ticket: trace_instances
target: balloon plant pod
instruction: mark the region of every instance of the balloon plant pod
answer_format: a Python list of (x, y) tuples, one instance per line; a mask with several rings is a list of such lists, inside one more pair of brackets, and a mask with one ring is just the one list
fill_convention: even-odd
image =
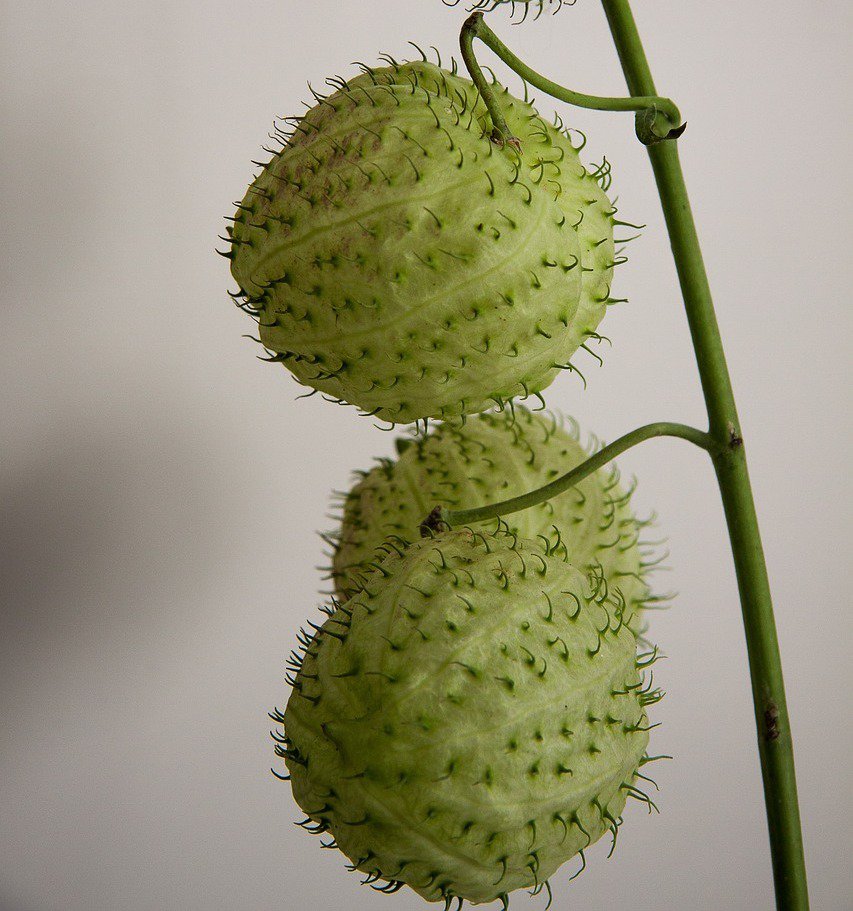
[(428, 418), (456, 418), (540, 392), (563, 370), (572, 370), (571, 356), (601, 339), (596, 330), (607, 309), (616, 257), (613, 238), (614, 209), (602, 188), (610, 183), (609, 169), (586, 170), (569, 133), (542, 119), (530, 104), (499, 90), (518, 143), (498, 145), (489, 138), (489, 113), (473, 82), (425, 61), (365, 69), (294, 121), (281, 150), (265, 165), (239, 205), (229, 232), (231, 265), (243, 306), (257, 318), (260, 339), (273, 361), (283, 363), (301, 383), (394, 424)]
[(557, 538), (528, 541), (502, 530), (495, 534), (452, 530), (411, 544), (394, 537), (382, 548), (354, 595), (327, 608), (328, 617), (292, 656), (292, 694), (280, 721), (285, 732), (278, 744), (309, 831), (329, 834), (358, 870), (391, 889), (407, 885), (428, 900), (491, 902), (520, 887), (541, 888), (558, 867), (610, 831), (615, 839), (628, 796), (652, 805), (638, 778), (640, 767), (649, 761), (647, 705), (661, 698), (643, 672), (655, 655), (638, 655), (636, 636), (626, 619), (624, 600), (611, 594), (604, 575), (585, 575), (569, 562), (567, 547)]
[[(410, 540), (417, 537), (424, 517), (437, 505), (446, 509), (485, 505), (499, 495), (503, 500), (542, 486), (572, 467), (582, 464), (598, 444), (593, 440), (584, 447), (578, 423), (547, 412), (531, 412), (517, 405), (513, 412), (486, 413), (473, 417), (462, 427), (445, 422), (426, 435), (397, 438), (398, 459), (380, 459), (370, 471), (357, 472), (353, 489), (339, 495), (341, 506), (338, 528), (323, 536), (332, 549), (330, 571), (338, 598), (345, 599), (383, 541), (392, 534)], [(506, 517), (507, 528), (516, 536), (533, 540), (557, 533), (573, 564), (586, 572), (602, 573), (632, 611), (659, 604), (663, 596), (652, 596), (648, 577), (663, 558), (654, 550), (657, 543), (644, 538), (651, 519), (636, 517), (630, 503), (636, 485), (622, 486), (617, 468), (610, 466), (589, 476), (564, 495), (538, 503)], [(484, 529), (494, 527), (494, 520), (478, 523)]]

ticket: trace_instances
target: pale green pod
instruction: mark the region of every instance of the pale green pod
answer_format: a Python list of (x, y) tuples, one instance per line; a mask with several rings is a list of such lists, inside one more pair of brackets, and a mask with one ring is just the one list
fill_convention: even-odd
[(230, 233), (232, 273), (240, 287), (241, 306), (258, 317), (260, 341), (301, 383), (387, 421), (405, 423), (425, 418), (453, 418), (543, 390), (585, 342), (600, 339), (596, 331), (607, 305), (614, 264), (613, 209), (598, 181), (607, 175), (587, 172), (567, 135), (542, 119), (530, 105), (497, 88), (509, 124), (523, 151), (491, 142), (488, 113), (472, 82), (424, 61), (365, 72), (313, 107), (298, 121), (284, 148), (263, 167), (238, 208)]
[(389, 553), (346, 605), (337, 605), (310, 641), (306, 638), (286, 712), (272, 716), (284, 724), (277, 751), (285, 759), (295, 797), (312, 832), (328, 832), (354, 867), (391, 891), (406, 884), (429, 901), (484, 903), (503, 898), (516, 888), (541, 888), (556, 870), (610, 830), (615, 838), (627, 796), (648, 800), (636, 786), (636, 770), (647, 760), (648, 723), (644, 707), (661, 696), (644, 683), (643, 668), (649, 659), (637, 658), (635, 635), (625, 622), (620, 603), (610, 599), (595, 577), (587, 577), (542, 543), (462, 531), (448, 532)]
[[(359, 473), (358, 480), (342, 501), (340, 528), (325, 538), (332, 547), (332, 575), (339, 598), (358, 586), (361, 568), (372, 560), (377, 547), (394, 534), (410, 541), (419, 536), (419, 525), (436, 505), (447, 509), (474, 508), (524, 494), (545, 485), (583, 462), (590, 454), (579, 440), (578, 427), (553, 414), (516, 407), (513, 413), (482, 414), (462, 425), (440, 424), (429, 435), (400, 440), (397, 460), (383, 459), (370, 471)], [(630, 612), (641, 608), (651, 596), (644, 572), (649, 555), (640, 538), (645, 523), (636, 517), (630, 505), (632, 488), (621, 488), (617, 469), (601, 469), (575, 487), (548, 501), (503, 518), (510, 530), (519, 537), (534, 539), (539, 535), (552, 536), (556, 528), (568, 559), (586, 572), (601, 572), (616, 597), (623, 597)], [(484, 524), (493, 531), (495, 519)]]

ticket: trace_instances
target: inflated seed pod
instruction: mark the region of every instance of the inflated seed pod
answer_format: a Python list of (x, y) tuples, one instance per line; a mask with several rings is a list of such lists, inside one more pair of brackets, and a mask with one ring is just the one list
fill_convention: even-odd
[(328, 610), (329, 617), (293, 656), (293, 690), (284, 713), (272, 714), (284, 729), (275, 735), (308, 831), (328, 833), (353, 866), (387, 892), (407, 885), (429, 901), (506, 902), (508, 893), (522, 887), (541, 889), (556, 870), (610, 830), (615, 839), (627, 795), (649, 802), (636, 783), (637, 769), (647, 761), (648, 724), (644, 707), (661, 697), (644, 679), (642, 667), (655, 656), (637, 657), (637, 642), (618, 601), (611, 600), (595, 575), (587, 577), (544, 543), (456, 530), (394, 550), (365, 577), (362, 592)]
[[(411, 541), (419, 535), (419, 525), (436, 505), (449, 509), (473, 508), (518, 496), (549, 483), (585, 460), (590, 454), (579, 441), (578, 427), (554, 414), (516, 407), (513, 413), (482, 414), (462, 425), (440, 424), (427, 435), (400, 439), (398, 459), (383, 459), (370, 471), (358, 473), (355, 485), (343, 498), (339, 528), (324, 537), (333, 549), (331, 570), (337, 595), (343, 599), (359, 584), (359, 576), (385, 538), (396, 535)], [(523, 539), (552, 534), (557, 529), (568, 560), (585, 571), (601, 572), (615, 595), (622, 596), (631, 612), (642, 606), (651, 595), (643, 574), (649, 556), (639, 538), (645, 522), (637, 519), (630, 506), (631, 489), (622, 489), (616, 468), (599, 470), (573, 488), (548, 501), (504, 517), (510, 531)], [(496, 521), (490, 520), (484, 527), (494, 530)]]
[(540, 391), (567, 367), (578, 348), (592, 339), (605, 312), (614, 263), (613, 209), (599, 183), (608, 175), (587, 172), (567, 135), (540, 117), (532, 106), (497, 88), (510, 129), (521, 140), (521, 151), (491, 142), (488, 112), (471, 82), (425, 61), (366, 71), (319, 102), (294, 124), (293, 133), (251, 184), (229, 230), (232, 275), (240, 285), (239, 304), (258, 319), (260, 341), (301, 383), (387, 421), (405, 423), (424, 418), (454, 418)]

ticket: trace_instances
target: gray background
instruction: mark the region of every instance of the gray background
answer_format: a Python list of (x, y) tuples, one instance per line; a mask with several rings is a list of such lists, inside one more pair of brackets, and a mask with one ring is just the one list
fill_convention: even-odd
[[(391, 438), (348, 409), (294, 397), (299, 391), (283, 370), (256, 362), (250, 323), (226, 298), (227, 263), (211, 253), (232, 200), (241, 196), (274, 115), (296, 113), (313, 84), (383, 50), (405, 56), (409, 38), (451, 54), (463, 14), (434, 0), (383, 2), (49, 2), (2, 5), (2, 366), (2, 615), (0, 629), (0, 905), (4, 911), (102, 911), (423, 908), (412, 893), (378, 897), (344, 872), (341, 859), (291, 825), (297, 815), (286, 785), (273, 781), (265, 711), (287, 699), (282, 666), (299, 624), (315, 610), (329, 492), (391, 447)], [(775, 597), (793, 721), (814, 908), (851, 908), (850, 827), (848, 372), (850, 342), (849, 65), (843, 57), (853, 21), (844, 2), (707, 3), (659, 0), (635, 5), (659, 87), (676, 98), (690, 123), (681, 147), (741, 407)], [(656, 512), (672, 553), (662, 585), (681, 592), (674, 610), (654, 617), (652, 634), (669, 656), (657, 676), (670, 695), (655, 711), (654, 747), (676, 758), (657, 767), (662, 815), (630, 809), (614, 859), (599, 845), (584, 876), (567, 886), (568, 869), (554, 879), (557, 909), (768, 908), (771, 884), (743, 640), (729, 554), (711, 473), (697, 449), (658, 440), (622, 458), (622, 471), (639, 475), (638, 507)], [(624, 217), (649, 224), (614, 288), (632, 303), (612, 310), (602, 330), (614, 340), (605, 370), (589, 369), (590, 390), (565, 375), (548, 392), (548, 401), (606, 439), (652, 419), (704, 420), (686, 327), (650, 172), (628, 116), (562, 112), (590, 135), (588, 160), (608, 154)], [(625, 90), (599, 6), (583, 0), (574, 8), (517, 29), (498, 13), (492, 25), (531, 63), (566, 84), (606, 94)]]

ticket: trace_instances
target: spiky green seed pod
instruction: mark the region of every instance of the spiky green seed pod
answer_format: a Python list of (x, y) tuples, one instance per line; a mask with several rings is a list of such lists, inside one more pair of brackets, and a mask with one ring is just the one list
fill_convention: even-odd
[[(549, 483), (587, 459), (589, 453), (579, 441), (578, 428), (555, 415), (516, 407), (514, 413), (483, 414), (460, 426), (441, 424), (428, 435), (399, 441), (401, 452), (397, 460), (384, 459), (360, 478), (344, 499), (340, 528), (325, 539), (333, 546), (332, 574), (337, 594), (343, 598), (359, 584), (360, 569), (370, 562), (377, 547), (392, 534), (410, 540), (419, 536), (419, 525), (437, 504), (448, 509), (473, 508), (518, 496)], [(630, 613), (646, 603), (650, 592), (644, 577), (644, 553), (639, 534), (646, 523), (637, 519), (630, 506), (631, 489), (621, 488), (617, 469), (597, 471), (575, 488), (541, 504), (504, 517), (510, 531), (520, 537), (532, 539), (558, 531), (570, 562), (583, 569), (602, 573), (616, 596), (622, 596)], [(494, 530), (493, 519), (486, 526)]]
[[(521, 10), (521, 22), (526, 19), (531, 10), (535, 11), (536, 19), (547, 9), (552, 12), (557, 12), (564, 6), (573, 6), (578, 0), (474, 0), (465, 6), (471, 11), (491, 12), (501, 7), (509, 7), (512, 15)], [(446, 6), (458, 6), (462, 0), (443, 0)]]
[(615, 837), (627, 796), (640, 794), (634, 783), (649, 740), (645, 706), (660, 696), (645, 686), (635, 639), (620, 609), (594, 577), (588, 578), (542, 543), (462, 531), (445, 533), (390, 553), (365, 580), (364, 590), (336, 608), (305, 648), (285, 714), (272, 716), (285, 726), (277, 752), (285, 758), (295, 797), (312, 831), (328, 832), (356, 869), (394, 889), (406, 884), (429, 901), (461, 899), (476, 903), (493, 901), (520, 887), (541, 887), (557, 868), (611, 830)]
[(230, 228), (232, 272), (241, 289), (242, 306), (258, 318), (261, 343), (304, 384), (390, 422), (408, 423), (426, 417), (453, 418), (543, 390), (595, 331), (605, 311), (614, 264), (613, 209), (598, 181), (607, 175), (587, 172), (567, 135), (542, 119), (530, 105), (499, 91), (509, 126), (521, 141), (521, 152), (491, 142), (489, 114), (471, 82), (434, 65), (418, 62), (371, 70), (345, 84), (298, 119), (292, 136), (252, 183)]

